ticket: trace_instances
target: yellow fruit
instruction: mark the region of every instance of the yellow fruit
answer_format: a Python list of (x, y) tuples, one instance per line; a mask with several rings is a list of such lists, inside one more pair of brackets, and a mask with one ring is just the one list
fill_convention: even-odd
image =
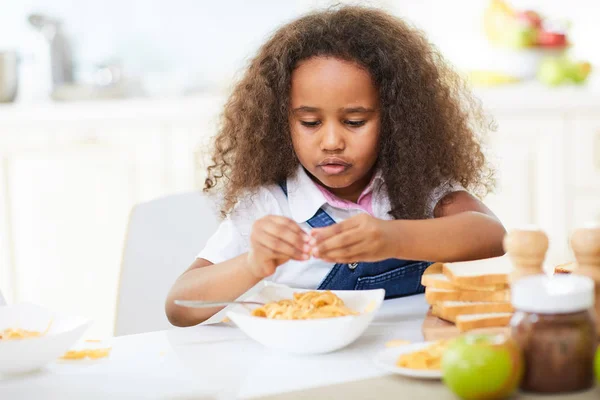
[(478, 71), (470, 71), (467, 75), (467, 80), (474, 86), (481, 86), (486, 87), (495, 86), (514, 83), (519, 82), (519, 78), (505, 73), (494, 71), (489, 71), (482, 70)]
[(508, 3), (502, 0), (491, 0), (484, 13), (484, 29), (487, 39), (493, 44), (501, 44), (508, 27), (512, 25), (515, 19), (515, 12), (508, 4)]

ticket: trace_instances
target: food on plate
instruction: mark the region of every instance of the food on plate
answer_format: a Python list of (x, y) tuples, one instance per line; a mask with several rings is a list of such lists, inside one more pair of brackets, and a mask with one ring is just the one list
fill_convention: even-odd
[(80, 360), (88, 358), (91, 359), (98, 359), (107, 357), (110, 355), (111, 347), (107, 348), (90, 349), (76, 350), (71, 350), (66, 352), (60, 359), (67, 360)]
[(391, 340), (385, 343), (385, 346), (389, 348), (402, 346), (405, 345), (410, 344), (410, 341), (401, 339), (394, 339), (396, 340)]
[(505, 284), (480, 285), (462, 284), (452, 282), (443, 272), (443, 263), (434, 263), (424, 271), (421, 281), (422, 285), (429, 288), (452, 290), (462, 289), (466, 290), (487, 291), (493, 291), (506, 289), (507, 285)]
[(513, 314), (511, 313), (486, 313), (484, 314), (476, 314), (458, 315), (455, 322), (458, 329), (462, 332), (480, 328), (484, 328), (503, 327), (509, 325), (511, 319)]
[(5, 340), (16, 340), (32, 338), (39, 337), (45, 335), (50, 329), (52, 325), (52, 321), (50, 321), (46, 329), (42, 332), (27, 330), (20, 328), (8, 328), (0, 332), (0, 341)]
[(29, 338), (42, 336), (43, 334), (42, 332), (34, 331), (30, 331), (18, 328), (10, 328), (0, 331), (0, 340), (12, 340), (25, 339)]
[(514, 311), (513, 307), (510, 302), (476, 302), (454, 301), (443, 301), (432, 306), (432, 311), (434, 315), (447, 321), (456, 322), (456, 318), (460, 315), (485, 314), (490, 313), (510, 313)]
[(449, 340), (439, 340), (420, 350), (413, 352), (400, 355), (396, 363), (397, 366), (401, 368), (406, 368), (424, 370), (441, 370), (441, 360), (444, 353), (449, 342)]
[(459, 285), (469, 285), (473, 286), (484, 285), (509, 285), (509, 275), (513, 268), (512, 264), (507, 255), (503, 256), (479, 260), (449, 263), (443, 263), (443, 273), (453, 282)]
[(467, 334), (452, 340), (448, 345), (442, 357), (441, 365), (443, 382), (458, 396), (464, 399), (500, 399), (507, 398), (516, 391), (523, 377), (524, 367), (523, 356), (520, 349), (512, 339), (503, 335), (477, 335)]
[(507, 289), (490, 292), (490, 291), (457, 290), (437, 289), (427, 287), (425, 293), (426, 299), (429, 304), (435, 304), (444, 301), (470, 301), (475, 302), (479, 301), (492, 302), (504, 302), (510, 300), (510, 293)]
[(481, 328), (489, 328), (504, 327), (508, 325), (514, 310), (510, 302), (510, 292), (509, 281), (513, 267), (509, 257), (505, 256), (465, 262), (434, 264), (423, 274), (422, 283), (426, 287), (425, 294), (427, 302), (432, 306), (431, 311), (434, 316), (455, 324), (460, 332)]
[(286, 299), (275, 302), (271, 302), (253, 310), (251, 315), (271, 319), (293, 320), (304, 319), (315, 319), (358, 315), (358, 313), (346, 307), (342, 299), (330, 291), (308, 291), (293, 294), (293, 299)]

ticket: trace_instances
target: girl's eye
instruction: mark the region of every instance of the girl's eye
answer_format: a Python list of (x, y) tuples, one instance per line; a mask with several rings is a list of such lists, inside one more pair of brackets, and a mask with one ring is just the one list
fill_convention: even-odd
[(303, 126), (308, 127), (315, 127), (319, 126), (321, 122), (319, 121), (300, 121)]
[(363, 120), (358, 121), (352, 120), (348, 120), (344, 122), (351, 127), (360, 127), (362, 126), (367, 122)]

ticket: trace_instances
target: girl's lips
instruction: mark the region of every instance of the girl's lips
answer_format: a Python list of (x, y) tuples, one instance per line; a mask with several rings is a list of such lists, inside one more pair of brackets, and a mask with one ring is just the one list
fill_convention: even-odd
[(318, 166), (328, 175), (338, 175), (344, 173), (350, 167), (349, 165), (337, 164), (323, 164)]

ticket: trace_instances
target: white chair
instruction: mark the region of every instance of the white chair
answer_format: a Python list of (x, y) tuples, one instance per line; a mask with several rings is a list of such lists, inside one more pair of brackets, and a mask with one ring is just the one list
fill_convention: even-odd
[(218, 227), (218, 214), (214, 202), (203, 194), (194, 192), (171, 196), (136, 205), (131, 212), (124, 248), (118, 294), (115, 324), (115, 335), (133, 334), (164, 329), (171, 327), (165, 315), (164, 304), (169, 289), (178, 276), (194, 261), (195, 257)]
[(1, 289), (0, 292), (0, 306), (2, 306), (6, 305), (6, 302), (2, 294)]

